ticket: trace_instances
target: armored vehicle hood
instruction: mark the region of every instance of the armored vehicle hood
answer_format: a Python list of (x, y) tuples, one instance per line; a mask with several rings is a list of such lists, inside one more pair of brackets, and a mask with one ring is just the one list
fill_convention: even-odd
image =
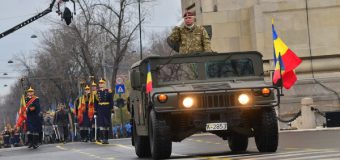
[(170, 85), (162, 87), (154, 88), (153, 90), (154, 94), (156, 92), (161, 92), (165, 91), (170, 92), (176, 92), (192, 90), (192, 91), (205, 90), (212, 90), (219, 89), (223, 90), (224, 89), (241, 88), (258, 87), (262, 87), (269, 86), (271, 85), (266, 83), (262, 80), (252, 81), (248, 81), (234, 80), (236, 81), (231, 81), (203, 83), (190, 83), (186, 84), (184, 83), (182, 84)]

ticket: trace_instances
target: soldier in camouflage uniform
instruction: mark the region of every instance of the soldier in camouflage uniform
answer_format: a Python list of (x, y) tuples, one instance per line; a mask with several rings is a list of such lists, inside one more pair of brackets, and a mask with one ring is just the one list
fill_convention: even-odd
[[(188, 11), (183, 15), (184, 21), (185, 23), (183, 27), (175, 27), (172, 32), (168, 39), (169, 44), (174, 45), (179, 45), (179, 53), (182, 54), (186, 54), (198, 52), (212, 52), (210, 43), (211, 44), (209, 36), (207, 32), (204, 27), (197, 25), (194, 23), (195, 17), (193, 13)], [(173, 46), (170, 47), (174, 48)]]

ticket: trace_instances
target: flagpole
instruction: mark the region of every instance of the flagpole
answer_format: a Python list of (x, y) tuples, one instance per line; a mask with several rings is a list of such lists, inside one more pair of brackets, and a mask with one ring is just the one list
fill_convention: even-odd
[(280, 89), (281, 87), (280, 92), (280, 96), (284, 96), (283, 91), (283, 81), (282, 70), (281, 69), (282, 67), (281, 60), (282, 62), (281, 58), (281, 54), (279, 51), (279, 60), (280, 66), (279, 70), (280, 74), (280, 78), (281, 82), (280, 83)]

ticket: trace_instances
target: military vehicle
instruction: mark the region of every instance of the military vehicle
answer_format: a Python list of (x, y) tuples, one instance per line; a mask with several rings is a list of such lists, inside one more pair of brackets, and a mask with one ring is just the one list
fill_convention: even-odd
[[(155, 159), (170, 158), (172, 150), (172, 142), (179, 142), (188, 137), (196, 133), (207, 132), (214, 134), (228, 141), (230, 150), (234, 152), (241, 152), (247, 150), (248, 142), (248, 137), (254, 137), (257, 147), (260, 152), (276, 152), (278, 144), (278, 126), (276, 113), (274, 107), (278, 106), (280, 98), (278, 88), (264, 82), (264, 76), (262, 56), (259, 52), (253, 51), (247, 52), (219, 53), (218, 54), (208, 53), (200, 53), (184, 55), (176, 55), (167, 57), (155, 56), (148, 57), (132, 65), (130, 72), (130, 77), (132, 89), (129, 96), (128, 106), (132, 116), (133, 130), (133, 134), (132, 143), (135, 147), (135, 151), (138, 157), (147, 157), (151, 156)], [(151, 92), (146, 93), (146, 83), (148, 72), (148, 68), (150, 68), (153, 88)]]

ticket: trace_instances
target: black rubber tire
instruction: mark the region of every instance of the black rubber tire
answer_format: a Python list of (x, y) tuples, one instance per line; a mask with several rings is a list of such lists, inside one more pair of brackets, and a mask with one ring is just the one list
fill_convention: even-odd
[(135, 124), (133, 121), (133, 135), (135, 151), (136, 155), (140, 158), (146, 158), (151, 156), (151, 153), (149, 140), (148, 136), (138, 136), (136, 130)]
[(165, 120), (160, 120), (156, 118), (156, 114), (153, 110), (150, 112), (149, 121), (149, 127), (148, 125), (149, 131), (149, 135), (150, 145), (152, 157), (154, 159), (165, 159), (170, 157), (171, 156), (172, 148), (172, 143), (170, 133), (170, 127), (167, 125)]
[(276, 152), (278, 145), (278, 138), (279, 140), (278, 131), (278, 124), (276, 114), (273, 108), (269, 108), (267, 109), (263, 109), (262, 111), (261, 120), (260, 124), (256, 127), (254, 128), (255, 130), (255, 139), (256, 145), (259, 151), (262, 152)]
[(228, 138), (228, 143), (229, 147), (232, 152), (243, 152), (247, 150), (248, 144), (248, 137), (240, 134), (236, 133), (233, 132)]

